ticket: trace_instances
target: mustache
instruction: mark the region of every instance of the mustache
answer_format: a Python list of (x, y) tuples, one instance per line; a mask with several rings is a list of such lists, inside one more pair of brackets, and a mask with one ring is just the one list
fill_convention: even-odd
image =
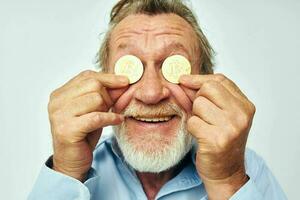
[(182, 117), (183, 115), (183, 110), (176, 104), (175, 103), (163, 102), (153, 105), (145, 105), (140, 103), (132, 102), (125, 108), (125, 110), (121, 113), (126, 117), (150, 117), (148, 118), (163, 117), (177, 115)]

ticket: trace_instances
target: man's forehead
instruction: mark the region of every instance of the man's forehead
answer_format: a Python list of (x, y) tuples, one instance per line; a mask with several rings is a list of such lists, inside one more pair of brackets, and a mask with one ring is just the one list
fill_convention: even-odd
[(188, 57), (191, 52), (197, 50), (198, 46), (196, 40), (196, 35), (191, 26), (191, 25), (182, 18), (177, 15), (173, 14), (162, 14), (151, 16), (143, 14), (137, 15), (131, 15), (123, 19), (115, 28), (112, 33), (110, 42), (111, 41), (110, 45), (114, 51), (130, 50), (128, 51), (129, 53), (133, 49), (138, 52), (142, 55), (150, 52), (154, 50), (159, 56), (163, 52), (167, 54), (173, 50), (177, 52), (183, 52), (183, 56), (184, 55)]
[(177, 15), (173, 14), (163, 14), (153, 15), (137, 14), (135, 15), (130, 15), (126, 17), (118, 24), (117, 24), (112, 33), (111, 37), (114, 42), (118, 43), (120, 40), (144, 34), (150, 34), (153, 36), (167, 36), (172, 35), (182, 37), (189, 35), (195, 35), (195, 34), (191, 26), (184, 19)]

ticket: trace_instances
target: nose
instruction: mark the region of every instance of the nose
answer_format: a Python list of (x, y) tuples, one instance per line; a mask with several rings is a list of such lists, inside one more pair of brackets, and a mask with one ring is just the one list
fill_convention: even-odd
[(136, 90), (134, 93), (134, 98), (139, 101), (145, 104), (156, 104), (166, 99), (170, 96), (170, 90), (164, 85), (163, 80), (160, 75), (158, 71), (155, 67), (145, 67), (143, 75), (140, 81), (138, 81)]

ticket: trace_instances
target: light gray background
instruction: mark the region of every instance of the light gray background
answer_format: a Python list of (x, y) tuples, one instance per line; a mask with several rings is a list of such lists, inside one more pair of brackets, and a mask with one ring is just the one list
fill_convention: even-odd
[[(1, 133), (0, 146), (1, 169), (0, 174), (0, 199), (26, 199), (38, 174), (40, 167), (51, 153), (51, 140), (47, 112), (48, 97), (50, 92), (61, 85), (79, 72), (86, 69), (94, 69), (93, 63), (101, 38), (100, 33), (106, 30), (110, 9), (115, 1), (94, 0), (86, 1), (57, 0), (47, 1), (29, 0), (25, 1), (17, 0), (0, 0), (0, 129)], [(300, 1), (294, 0), (275, 0), (271, 1), (253, 0), (249, 1), (233, 0), (222, 1), (214, 0), (193, 0), (192, 4), (199, 18), (203, 29), (216, 51), (217, 71), (225, 74), (237, 83), (240, 87), (256, 105), (257, 111), (249, 139), (248, 146), (254, 149), (263, 156), (284, 189), (289, 199), (299, 199), (298, 191), (300, 175), (298, 171), (300, 167), (299, 127), (300, 123), (299, 67), (300, 33), (299, 23), (300, 15)]]

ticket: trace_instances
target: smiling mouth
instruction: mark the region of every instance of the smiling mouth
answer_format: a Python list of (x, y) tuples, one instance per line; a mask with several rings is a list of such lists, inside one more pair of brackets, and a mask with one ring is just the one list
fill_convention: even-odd
[(154, 118), (150, 117), (152, 118), (146, 117), (135, 117), (134, 119), (139, 121), (146, 122), (153, 122), (151, 123), (160, 122), (166, 122), (172, 119), (173, 116), (168, 116), (164, 117), (156, 117)]
[(128, 118), (130, 118), (141, 122), (154, 123), (168, 122), (169, 121), (173, 118), (175, 117), (175, 115), (172, 115), (168, 116), (154, 116), (156, 117), (150, 116), (152, 117), (144, 116), (138, 116), (134, 117), (132, 116)]

